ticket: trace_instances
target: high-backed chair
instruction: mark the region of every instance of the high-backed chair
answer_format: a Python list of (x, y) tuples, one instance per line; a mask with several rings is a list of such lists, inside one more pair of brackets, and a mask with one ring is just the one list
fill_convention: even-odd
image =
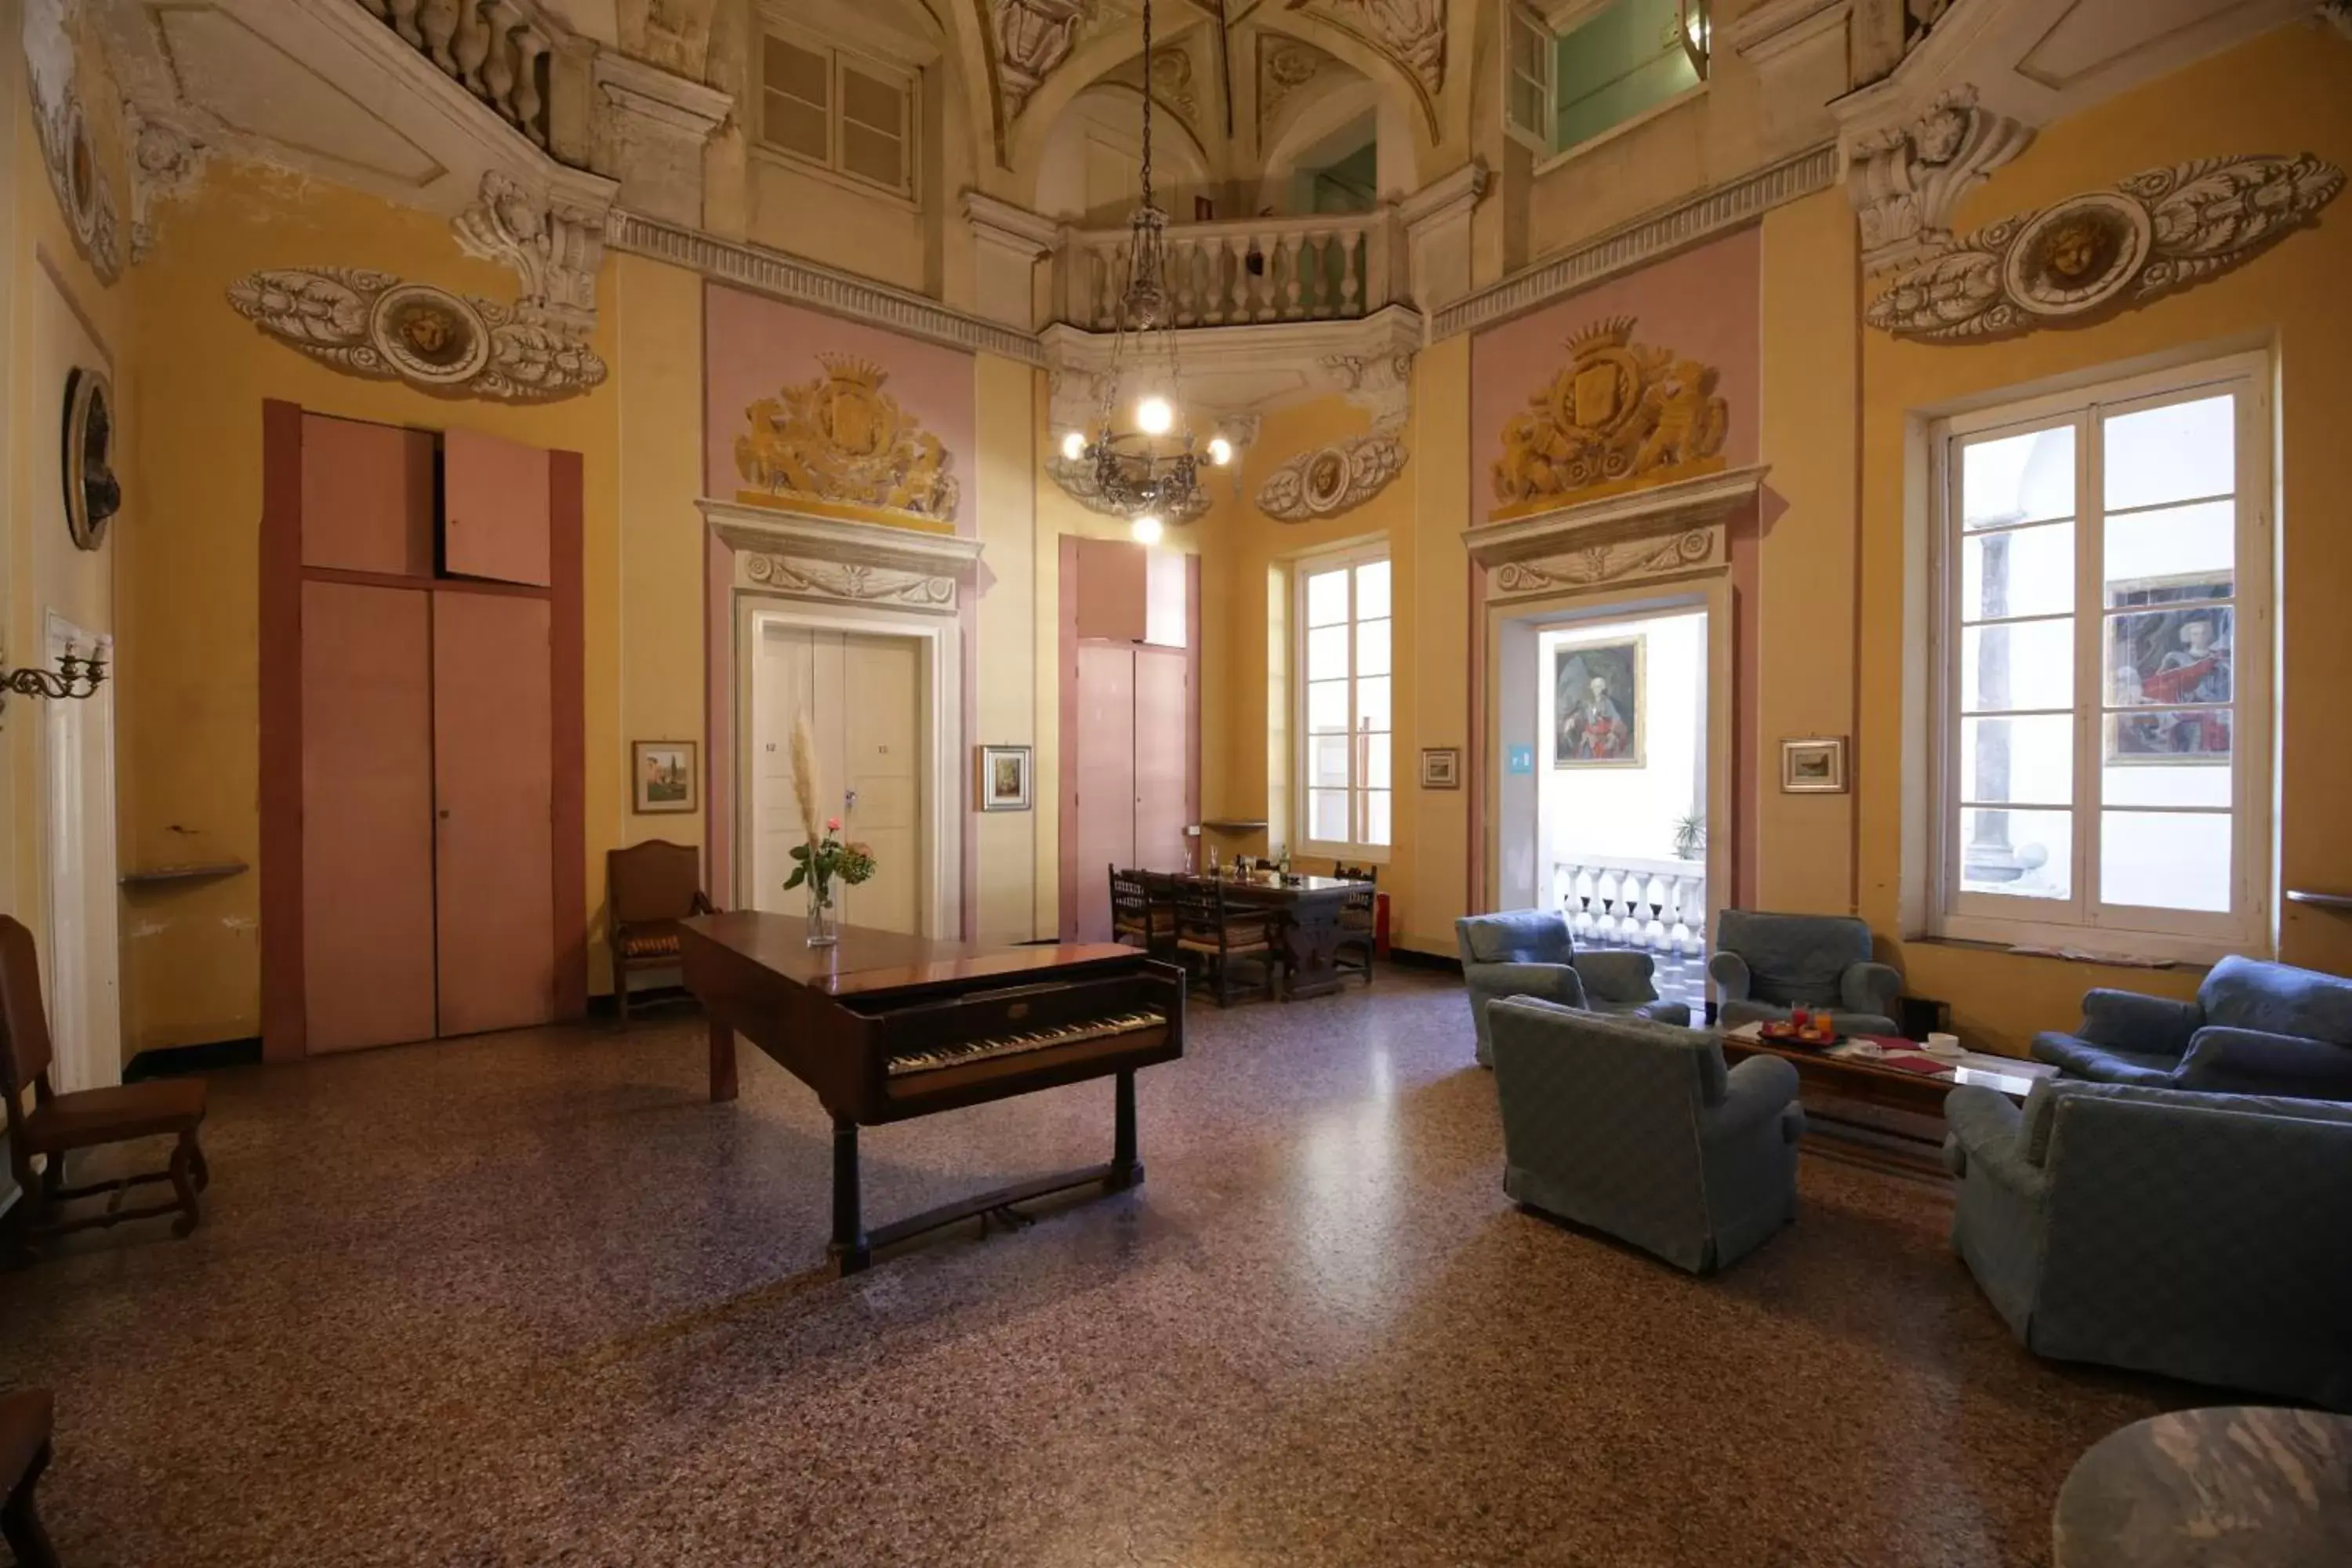
[(59, 1560), (37, 1514), (35, 1489), (52, 1456), (53, 1396), (47, 1389), (27, 1388), (0, 1394), (0, 1540), (5, 1540), (21, 1568), (57, 1568)]
[(1230, 902), (1222, 881), (1186, 879), (1174, 883), (1174, 901), (1179, 952), (1198, 961), (1220, 1007), (1230, 1006), (1233, 974), (1237, 963), (1256, 963), (1265, 994), (1274, 994), (1276, 971), (1272, 911), (1265, 906)]
[(2095, 988), (2084, 998), (2084, 1020), (2074, 1034), (2043, 1032), (2032, 1041), (2032, 1056), (2060, 1067), (2068, 1077), (2111, 1083), (2352, 1101), (2352, 981), (2292, 966), (2232, 955), (2221, 961), (2205, 975), (2194, 1002)]
[(1648, 953), (1611, 950), (1576, 951), (1566, 919), (1553, 910), (1529, 910), (1457, 918), (1457, 939), (1476, 1037), (1475, 1059), (1482, 1065), (1492, 1065), (1487, 1004), (1505, 996), (1529, 995), (1595, 1012), (1634, 1015), (1678, 1026), (1691, 1021), (1686, 1005), (1659, 1001), (1653, 981), (1654, 961)]
[(1335, 948), (1335, 964), (1343, 971), (1361, 973), (1368, 985), (1371, 984), (1377, 950), (1377, 868), (1371, 865), (1357, 866), (1340, 863), (1334, 867), (1334, 878), (1360, 884), (1348, 895), (1338, 914), (1339, 934)]
[(2020, 1341), (2038, 1355), (2146, 1371), (2352, 1410), (2352, 1103), (2049, 1080), (2036, 1086), (2021, 1110), (1991, 1089), (1961, 1086), (1947, 1098), (1946, 1162), (1958, 1177), (1953, 1242), (1991, 1303)]
[(629, 1021), (629, 974), (649, 969), (676, 969), (680, 963), (679, 921), (714, 910), (701, 886), (699, 847), (662, 840), (651, 840), (607, 852), (608, 941), (612, 960), (615, 1004), (623, 1028)]
[(1175, 944), (1176, 922), (1171, 891), (1166, 881), (1139, 869), (1122, 869), (1113, 865), (1108, 871), (1113, 942), (1143, 948), (1157, 955), (1171, 950)]
[(1795, 1068), (1775, 1056), (1755, 1056), (1727, 1071), (1719, 1042), (1707, 1033), (1633, 1017), (1612, 1017), (1520, 995), (1491, 1005), (1496, 1079), (1504, 1128), (1507, 1194), (1520, 1203), (1618, 1237), (1692, 1272), (1711, 1273), (1756, 1247), (1795, 1216), (1798, 1141), (1803, 1127)]
[[(5, 1097), (10, 1166), (21, 1196), (7, 1215), (11, 1249), (21, 1255), (38, 1238), (143, 1218), (174, 1214), (173, 1233), (185, 1237), (199, 1223), (197, 1194), (208, 1183), (208, 1169), (196, 1138), (206, 1107), (206, 1085), (200, 1078), (166, 1079), (60, 1093), (52, 1088), (48, 1073), (54, 1055), (41, 993), (37, 949), (29, 930), (13, 917), (0, 915), (0, 1097)], [(163, 1136), (176, 1140), (166, 1168), (69, 1188), (66, 1184), (65, 1157), (72, 1152)], [(120, 1206), (130, 1188), (159, 1182), (172, 1185), (173, 1202), (132, 1208)], [(102, 1213), (68, 1218), (53, 1217), (60, 1205), (102, 1194), (113, 1200)], [(22, 1106), (27, 1086), (36, 1099), (29, 1113)], [(47, 1162), (37, 1178), (32, 1165), (36, 1156)]]
[(1721, 912), (1707, 970), (1717, 988), (1717, 1021), (1722, 1027), (1787, 1019), (1795, 1006), (1829, 1013), (1840, 1034), (1899, 1034), (1894, 1014), (1902, 982), (1895, 968), (1872, 961), (1872, 936), (1867, 923), (1856, 918), (1726, 910)]

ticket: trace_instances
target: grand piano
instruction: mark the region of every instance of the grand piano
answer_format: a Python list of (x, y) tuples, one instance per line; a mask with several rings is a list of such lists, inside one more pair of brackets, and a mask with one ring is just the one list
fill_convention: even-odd
[[(834, 947), (809, 947), (803, 920), (745, 910), (696, 917), (681, 923), (684, 982), (701, 1002), (709, 1021), (709, 1097), (715, 1103), (737, 1097), (736, 1036), (746, 1037), (815, 1092), (834, 1121), (833, 1253), (843, 1275), (866, 1269), (875, 1250), (969, 1216), (1000, 1215), (1017, 1221), (1010, 1205), (1095, 1184), (1110, 1193), (1139, 1184), (1134, 1071), (1182, 1056), (1182, 972), (1131, 948), (1108, 944), (991, 949), (844, 926)], [(1110, 1162), (997, 1189), (867, 1231), (860, 1209), (858, 1130), (1106, 1076), (1115, 1078), (1113, 1152)]]

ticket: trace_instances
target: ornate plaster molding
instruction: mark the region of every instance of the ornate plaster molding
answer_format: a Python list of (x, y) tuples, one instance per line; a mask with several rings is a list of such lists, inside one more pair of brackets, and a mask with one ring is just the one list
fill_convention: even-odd
[(79, 20), (73, 0), (28, 0), (24, 12), (22, 37), (31, 116), (44, 167), (79, 251), (103, 284), (111, 285), (121, 274), (124, 259), (114, 182), (92, 136), (79, 92), (75, 41)]
[(1730, 416), (1726, 400), (1716, 393), (1718, 370), (1664, 347), (1633, 342), (1637, 318), (1622, 316), (1596, 321), (1565, 340), (1572, 359), (1528, 398), (1526, 407), (1507, 421), (1500, 434), (1504, 453), (1490, 468), (1497, 520), (1551, 510), (1562, 504), (1662, 485), (1721, 470)]
[(156, 245), (156, 208), (164, 202), (184, 199), (194, 194), (213, 153), (208, 144), (174, 126), (142, 117), (133, 106), (127, 109), (136, 127), (131, 161), (130, 260), (134, 264), (145, 259)]
[(706, 498), (697, 502), (713, 532), (736, 553), (736, 585), (795, 597), (893, 607), (928, 615), (952, 616), (957, 612), (963, 588), (973, 580), (983, 547), (979, 540), (867, 521), (849, 521)]
[(1553, 300), (1749, 223), (1771, 208), (1830, 187), (1837, 177), (1838, 155), (1835, 146), (1825, 142), (1622, 226), (1437, 310), (1432, 321), (1432, 341), (1480, 330), (1540, 308)]
[(1432, 103), (1444, 89), (1446, 63), (1447, 0), (1289, 0), (1290, 9), (1308, 9), (1312, 15), (1361, 39), (1402, 67)]
[(1275, 31), (1260, 31), (1257, 36), (1257, 98), (1255, 121), (1261, 146), (1287, 99), (1337, 62), (1324, 50)]
[(1394, 479), (1408, 459), (1403, 445), (1392, 435), (1380, 434), (1349, 438), (1299, 455), (1273, 470), (1255, 497), (1260, 510), (1286, 523), (1309, 521), (1343, 513), (1372, 499)]
[(1864, 310), (1868, 323), (1895, 336), (1934, 341), (1974, 341), (2050, 326), (2075, 325), (2188, 287), (2231, 269), (2312, 220), (2346, 184), (2344, 170), (2307, 153), (2292, 158), (2259, 155), (2205, 159), (2137, 174), (2105, 192), (2086, 193), (1993, 223), (1898, 275)]
[(1845, 187), (1860, 219), (1864, 264), (1871, 271), (1906, 264), (1951, 245), (1948, 219), (1961, 199), (2030, 146), (2035, 132), (2017, 121), (1979, 106), (1977, 88), (1964, 83), (1938, 94), (1919, 117), (1905, 124), (1851, 136), (1845, 145)]
[(494, 169), (483, 175), (478, 200), (452, 223), (459, 248), (473, 257), (507, 263), (516, 271), (521, 287), (515, 312), (521, 321), (556, 323), (583, 334), (593, 330), (596, 312), (595, 283), (604, 251), (604, 213), (533, 195), (511, 176)]
[(958, 479), (950, 471), (953, 454), (884, 387), (889, 376), (881, 366), (853, 355), (820, 353), (816, 357), (823, 373), (809, 381), (783, 385), (775, 396), (758, 399), (745, 410), (746, 431), (737, 437), (734, 450), (739, 473), (749, 488), (737, 495), (738, 501), (822, 515), (840, 516), (949, 532), (961, 495)]
[(577, 331), (554, 319), (526, 319), (520, 309), (480, 298), (462, 298), (436, 287), (375, 271), (341, 268), (263, 269), (229, 286), (231, 307), (269, 334), (342, 372), (372, 379), (399, 379), (427, 392), (504, 402), (548, 402), (584, 393), (604, 382), (607, 367)]
[(1769, 468), (1759, 465), (1560, 507), (1539, 515), (1474, 527), (1461, 534), (1475, 563), (1486, 569), (1486, 595), (1490, 599), (1522, 597), (1605, 584), (1723, 569), (1728, 561), (1726, 528), (1733, 514), (1757, 500)]
[[(1245, 418), (1335, 392), (1349, 394), (1376, 410), (1392, 405), (1395, 389), (1386, 384), (1400, 356), (1408, 360), (1421, 344), (1423, 318), (1406, 307), (1391, 305), (1356, 321), (1269, 323), (1178, 330), (1175, 334), (1188, 405), (1199, 424), (1213, 423), (1231, 436)], [(1056, 323), (1040, 334), (1055, 380), (1050, 418), (1055, 433), (1083, 426), (1100, 404), (1100, 377), (1108, 372), (1114, 335)]]
[(619, 181), (621, 200), (667, 220), (691, 226), (700, 223), (703, 214), (703, 163), (705, 145), (734, 108), (730, 94), (607, 48), (595, 52), (591, 71), (596, 100), (592, 129), (592, 155), (596, 170)]
[(1371, 356), (1335, 354), (1322, 361), (1323, 369), (1331, 384), (1350, 404), (1371, 415), (1375, 435), (1391, 435), (1401, 429), (1410, 415), (1412, 353), (1397, 353)]
[(1045, 353), (1036, 335), (949, 309), (933, 300), (747, 244), (727, 240), (638, 212), (615, 208), (608, 219), (605, 240), (614, 249), (656, 258), (750, 290), (952, 348), (1035, 364), (1045, 363)]
[(999, 90), (1007, 123), (1019, 115), (1033, 94), (1074, 50), (1081, 26), (1096, 15), (1097, 0), (989, 0), (989, 19), (995, 47)]

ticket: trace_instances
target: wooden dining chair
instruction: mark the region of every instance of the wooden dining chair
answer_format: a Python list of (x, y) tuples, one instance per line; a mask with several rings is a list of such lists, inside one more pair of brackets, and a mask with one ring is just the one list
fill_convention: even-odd
[(1170, 952), (1175, 946), (1176, 924), (1173, 906), (1164, 880), (1135, 869), (1122, 869), (1113, 866), (1109, 870), (1113, 941), (1139, 947), (1157, 955)]
[(1359, 884), (1347, 894), (1338, 912), (1339, 934), (1335, 944), (1334, 965), (1343, 972), (1360, 973), (1369, 986), (1372, 983), (1377, 944), (1377, 868), (1370, 866), (1352, 866), (1342, 863), (1335, 867), (1334, 877)]
[[(187, 1237), (199, 1222), (197, 1195), (208, 1184), (208, 1170), (196, 1136), (206, 1108), (206, 1085), (202, 1079), (177, 1078), (59, 1093), (49, 1083), (53, 1051), (42, 998), (37, 950), (31, 932), (15, 918), (0, 914), (0, 1094), (5, 1094), (10, 1166), (21, 1196), (8, 1215), (9, 1250), (22, 1257), (38, 1238), (136, 1219), (174, 1214), (173, 1234)], [(175, 1139), (167, 1167), (74, 1188), (65, 1185), (67, 1154), (85, 1149), (157, 1137)], [(131, 1188), (169, 1182), (174, 1201), (130, 1209), (121, 1206)], [(103, 1194), (110, 1196), (104, 1213), (68, 1218), (51, 1216), (62, 1204)], [(22, 1106), (27, 1085), (36, 1098), (29, 1113)], [(36, 1156), (45, 1157), (45, 1168), (37, 1178), (32, 1165)]]
[(679, 921), (693, 915), (713, 913), (713, 907), (701, 888), (699, 847), (662, 840), (651, 840), (607, 852), (608, 927), (615, 1003), (621, 1026), (625, 1030), (629, 1017), (629, 974), (645, 969), (676, 969), (680, 963)]
[(1274, 912), (1263, 906), (1228, 901), (1226, 887), (1220, 881), (1185, 879), (1172, 884), (1177, 946), (1181, 953), (1197, 959), (1221, 1008), (1230, 1006), (1233, 973), (1237, 963), (1255, 963), (1261, 968), (1264, 991), (1269, 996), (1275, 995), (1277, 970), (1273, 931)]
[(52, 1458), (53, 1395), (48, 1389), (28, 1388), (0, 1394), (0, 1540), (5, 1541), (20, 1568), (57, 1568), (59, 1561), (37, 1512), (35, 1489)]

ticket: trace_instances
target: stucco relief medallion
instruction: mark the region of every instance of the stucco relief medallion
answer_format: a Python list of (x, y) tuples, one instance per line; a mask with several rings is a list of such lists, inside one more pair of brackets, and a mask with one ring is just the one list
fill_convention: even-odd
[(751, 583), (782, 593), (855, 602), (896, 604), (921, 609), (952, 611), (956, 601), (956, 584), (952, 578), (912, 571), (877, 567), (857, 563), (824, 562), (754, 552), (744, 560), (743, 574)]
[(1636, 317), (1605, 319), (1566, 341), (1573, 361), (1529, 397), (1528, 409), (1507, 422), (1499, 437), (1505, 452), (1492, 466), (1496, 521), (1526, 516), (1571, 503), (1719, 471), (1729, 423), (1727, 401), (1716, 394), (1718, 370), (1667, 349), (1633, 342)]
[(1405, 464), (1406, 455), (1402, 444), (1391, 435), (1376, 435), (1348, 439), (1301, 454), (1277, 468), (1261, 486), (1256, 498), (1258, 508), (1267, 515), (1286, 522), (1302, 522), (1342, 513), (1365, 502), (1387, 486)]
[(488, 333), (479, 315), (457, 296), (429, 285), (406, 282), (379, 295), (371, 312), (370, 332), (373, 342), (402, 377), (425, 385), (459, 386), (478, 374), (489, 357)]

